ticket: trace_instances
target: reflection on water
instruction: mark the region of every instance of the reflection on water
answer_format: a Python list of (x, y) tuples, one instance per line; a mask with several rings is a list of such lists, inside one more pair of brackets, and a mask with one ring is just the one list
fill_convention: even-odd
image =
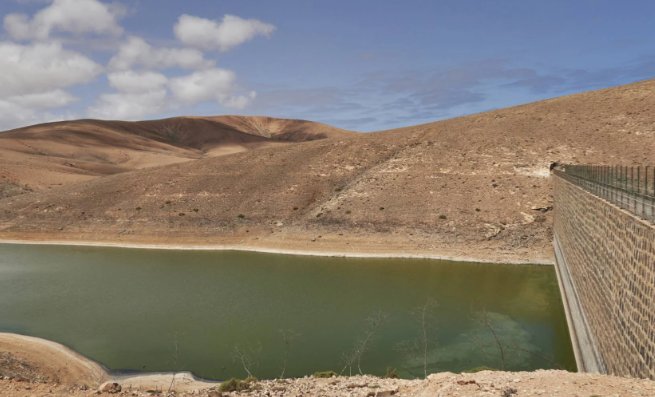
[[(467, 331), (456, 337), (451, 343), (441, 346), (437, 338), (428, 340), (430, 348), (427, 352), (427, 372), (430, 373), (449, 368), (467, 368), (469, 357), (476, 357), (478, 368), (510, 369), (529, 368), (533, 366), (534, 356), (540, 354), (539, 346), (533, 342), (530, 333), (518, 322), (506, 315), (490, 312), (477, 312), (472, 314), (475, 319), (472, 327)], [(424, 357), (415, 352), (403, 361), (402, 369), (416, 376), (421, 376), (423, 372), (423, 363)], [(557, 366), (553, 357), (542, 357), (551, 366)]]
[(325, 370), (382, 374), (391, 366), (403, 377), (421, 376), (426, 371), (460, 371), (478, 367), (518, 370), (560, 367), (572, 370), (575, 366), (553, 267), (459, 263), (431, 260), (325, 258), (236, 252), (199, 252), (79, 247), (0, 245), (0, 329), (43, 337), (63, 343), (115, 370), (188, 370), (207, 378), (244, 377), (247, 369), (260, 378), (303, 375)]

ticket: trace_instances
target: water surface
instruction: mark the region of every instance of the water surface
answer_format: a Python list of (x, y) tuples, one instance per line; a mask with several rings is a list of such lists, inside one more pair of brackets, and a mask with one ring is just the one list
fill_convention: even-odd
[(202, 377), (218, 379), (245, 375), (243, 363), (259, 378), (275, 378), (285, 369), (285, 376), (300, 376), (323, 370), (369, 373), (383, 375), (387, 367), (394, 367), (402, 377), (414, 377), (423, 375), (423, 359), (427, 358), (428, 371), (460, 371), (478, 367), (530, 370), (540, 368), (576, 369), (553, 266), (477, 264), (434, 260), (398, 259), (327, 258), (227, 251), (217, 252), (0, 244), (0, 330), (37, 336), (60, 342), (114, 370), (162, 371), (189, 370)]

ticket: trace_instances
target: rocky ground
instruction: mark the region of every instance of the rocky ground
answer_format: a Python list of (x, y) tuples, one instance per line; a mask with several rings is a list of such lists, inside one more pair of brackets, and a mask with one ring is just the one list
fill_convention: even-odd
[(249, 384), (248, 389), (238, 392), (221, 391), (219, 386), (180, 391), (166, 387), (136, 388), (127, 384), (113, 385), (106, 385), (101, 389), (84, 386), (77, 386), (11, 379), (0, 380), (0, 396), (83, 396), (98, 395), (135, 396), (206, 396), (210, 397), (227, 396), (343, 396), (373, 397), (378, 396), (478, 396), (509, 397), (538, 396), (567, 397), (636, 396), (651, 397), (655, 395), (655, 381), (623, 378), (590, 374), (580, 374), (549, 370), (531, 372), (499, 372), (485, 371), (467, 374), (440, 373), (429, 375), (426, 380), (412, 380), (384, 379), (368, 376), (325, 378), (308, 377), (297, 379), (288, 379), (260, 381)]

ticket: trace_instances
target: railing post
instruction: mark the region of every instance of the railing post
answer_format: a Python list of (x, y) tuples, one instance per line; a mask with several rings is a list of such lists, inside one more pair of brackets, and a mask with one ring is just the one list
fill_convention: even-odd
[[(625, 193), (627, 193), (628, 189), (628, 166), (625, 166), (624, 169), (624, 188), (623, 195), (625, 199)], [(623, 207), (624, 208), (629, 208), (629, 197), (627, 197), (628, 201)]]
[(615, 176), (616, 166), (612, 166), (610, 169), (610, 185), (612, 189), (611, 190), (611, 196), (614, 201), (616, 198), (615, 186), (615, 182), (616, 174)]
[(651, 196), (651, 209), (652, 221), (655, 222), (655, 166), (653, 166), (653, 170), (652, 175), (653, 173), (652, 185), (651, 183), (653, 192)]
[[(640, 197), (641, 195), (641, 179), (639, 176), (641, 168), (641, 167), (638, 166), (637, 169), (637, 193)], [(643, 212), (640, 212), (642, 219), (643, 217), (644, 205), (642, 202), (641, 207), (641, 211)], [(637, 207), (637, 205), (635, 202), (635, 207)], [(636, 198), (638, 196), (635, 196), (635, 200)], [(641, 200), (642, 199), (638, 200), (641, 201)]]
[(630, 166), (630, 192), (632, 197), (633, 211), (635, 214), (636, 212), (636, 199), (634, 195), (634, 166)]
[[(649, 166), (645, 166), (644, 175), (644, 188), (645, 196), (647, 196), (649, 195), (648, 188), (648, 172)], [(645, 212), (645, 213), (648, 217), (648, 209), (646, 206)], [(644, 197), (644, 206), (645, 206), (648, 204)]]

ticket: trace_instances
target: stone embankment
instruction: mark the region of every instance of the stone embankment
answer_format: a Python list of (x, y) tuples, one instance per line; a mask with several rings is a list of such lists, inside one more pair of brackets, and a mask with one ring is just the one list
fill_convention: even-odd
[[(627, 376), (655, 379), (655, 224), (635, 214), (652, 215), (652, 208), (631, 198), (646, 198), (650, 207), (655, 200), (653, 194), (652, 175), (633, 184), (627, 172), (619, 181), (628, 187), (617, 188), (613, 186), (614, 177), (607, 183), (608, 175), (599, 172), (610, 168), (589, 167), (593, 172), (584, 172), (580, 177), (572, 171), (585, 171), (584, 165), (565, 171), (556, 171), (553, 179), (555, 194), (555, 210), (554, 237), (558, 271), (578, 365), (581, 370)], [(647, 172), (632, 173), (644, 177)], [(627, 200), (633, 205), (623, 206)], [(635, 185), (634, 191), (629, 187)]]

